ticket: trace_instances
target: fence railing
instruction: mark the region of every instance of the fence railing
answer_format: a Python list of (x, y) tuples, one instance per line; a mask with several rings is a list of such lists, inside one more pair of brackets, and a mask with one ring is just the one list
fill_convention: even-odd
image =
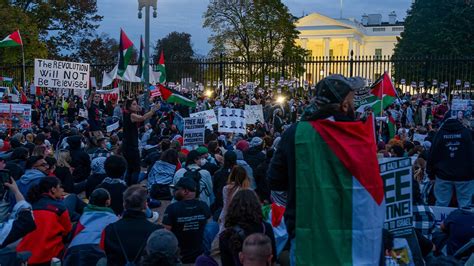
[[(227, 88), (234, 88), (248, 82), (258, 82), (261, 86), (278, 87), (280, 80), (290, 80), (292, 85), (300, 88), (313, 85), (326, 76), (332, 74), (341, 74), (345, 76), (359, 76), (373, 81), (386, 71), (390, 74), (395, 84), (404, 91), (419, 92), (426, 90), (436, 91), (440, 89), (457, 90), (464, 92), (470, 92), (474, 81), (474, 56), (461, 58), (447, 57), (401, 58), (386, 56), (347, 56), (325, 57), (307, 57), (303, 59), (291, 58), (286, 58), (270, 60), (252, 59), (247, 61), (222, 57), (212, 58), (193, 59), (189, 61), (175, 61), (171, 60), (166, 62), (167, 80), (180, 83), (184, 80), (201, 83), (205, 86), (215, 86), (220, 82)], [(22, 77), (22, 66), (5, 66), (0, 68), (0, 76), (12, 77), (19, 82)], [(103, 72), (112, 70), (113, 65), (91, 65), (91, 77), (95, 77), (100, 86)], [(26, 80), (32, 80), (34, 73), (33, 66), (26, 66)]]

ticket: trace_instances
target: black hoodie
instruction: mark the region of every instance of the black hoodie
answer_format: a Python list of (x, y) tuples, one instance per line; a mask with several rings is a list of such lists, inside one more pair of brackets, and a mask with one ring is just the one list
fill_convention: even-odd
[(470, 130), (464, 127), (460, 121), (456, 119), (447, 119), (441, 126), (438, 132), (434, 137), (428, 159), (427, 166), (427, 172), (430, 177), (437, 177), (449, 181), (467, 181), (474, 180), (474, 154), (472, 138)]
[(69, 147), (71, 158), (71, 166), (74, 167), (73, 176), (76, 182), (80, 182), (86, 180), (90, 174), (91, 170), (91, 161), (89, 156), (86, 152), (82, 150), (81, 145), (81, 136), (75, 135), (77, 136), (72, 136), (68, 137), (67, 141), (69, 145)]

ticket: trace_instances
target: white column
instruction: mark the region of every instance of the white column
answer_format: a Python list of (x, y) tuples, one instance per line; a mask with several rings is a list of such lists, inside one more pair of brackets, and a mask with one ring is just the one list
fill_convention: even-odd
[(302, 48), (307, 49), (307, 47), (308, 39), (306, 38), (302, 38), (301, 41), (301, 46)]
[(357, 56), (360, 56), (360, 50), (361, 46), (360, 48), (361, 44), (357, 41), (356, 40), (355, 50), (354, 54)]
[(324, 56), (327, 56), (325, 57), (329, 56), (330, 44), (330, 38), (326, 37), (328, 38), (323, 38), (324, 48)]
[[(351, 50), (354, 50), (354, 38), (352, 37), (348, 37), (350, 38), (347, 38), (349, 43), (348, 47), (348, 51), (347, 55), (350, 56)], [(354, 52), (355, 54), (355, 51)]]

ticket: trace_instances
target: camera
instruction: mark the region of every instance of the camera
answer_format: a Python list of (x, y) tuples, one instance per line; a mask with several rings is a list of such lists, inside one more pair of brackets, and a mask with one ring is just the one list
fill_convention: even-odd
[(4, 183), (11, 183), (10, 175), (10, 171), (8, 170), (0, 170), (0, 199), (3, 198), (3, 197), (6, 192), (8, 188), (6, 187), (5, 187)]

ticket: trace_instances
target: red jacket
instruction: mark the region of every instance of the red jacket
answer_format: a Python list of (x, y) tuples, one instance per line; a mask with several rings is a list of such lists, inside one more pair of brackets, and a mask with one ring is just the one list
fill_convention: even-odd
[(32, 205), (33, 209), (33, 214), (37, 229), (24, 237), (17, 247), (17, 252), (25, 251), (29, 251), (33, 254), (28, 261), (29, 264), (45, 263), (49, 263), (53, 257), (59, 256), (64, 247), (63, 238), (71, 231), (72, 227), (68, 212), (62, 201), (56, 200), (44, 194), (41, 199)]

